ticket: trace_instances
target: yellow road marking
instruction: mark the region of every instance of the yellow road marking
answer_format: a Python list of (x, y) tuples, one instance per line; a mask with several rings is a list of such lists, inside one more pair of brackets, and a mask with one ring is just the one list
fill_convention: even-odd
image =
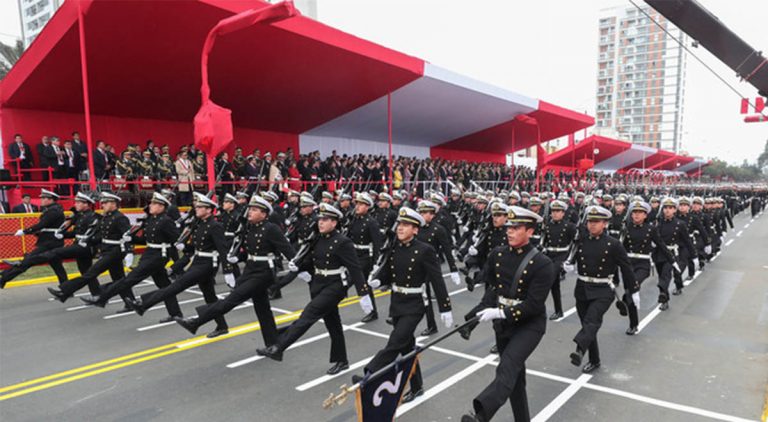
[[(58, 278), (54, 275), (55, 276), (48, 276), (8, 282), (5, 287), (6, 289), (11, 288), (50, 283), (54, 282), (58, 282)], [(76, 272), (74, 273), (68, 273), (67, 276), (69, 280), (82, 276), (80, 272)], [(169, 260), (167, 264), (166, 263), (166, 268), (171, 266), (174, 262)], [(106, 276), (110, 273), (106, 271), (99, 275), (99, 277)], [(130, 272), (132, 268), (125, 267), (124, 269), (126, 273)]]
[[(187, 350), (222, 341), (259, 330), (261, 325), (257, 322), (240, 325), (232, 329), (230, 333), (211, 339), (201, 336), (176, 342), (112, 359), (84, 366), (0, 388), (0, 393), (10, 392), (0, 396), (0, 401), (14, 398), (111, 371), (145, 362)], [(303, 309), (274, 318), (278, 325), (293, 321), (299, 318)], [(339, 305), (339, 309), (359, 302), (359, 296), (355, 296), (344, 299)], [(374, 296), (379, 297), (390, 294), (390, 292), (379, 292)]]

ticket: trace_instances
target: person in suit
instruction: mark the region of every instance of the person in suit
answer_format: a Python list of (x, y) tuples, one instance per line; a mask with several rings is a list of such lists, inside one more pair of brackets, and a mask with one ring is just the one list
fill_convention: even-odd
[(75, 131), (72, 134), (72, 144), (73, 150), (78, 154), (77, 168), (76, 170), (78, 174), (82, 171), (87, 170), (88, 156), (88, 148), (85, 142), (81, 140), (79, 132)]
[[(55, 167), (56, 157), (49, 138), (48, 136), (42, 136), (41, 143), (36, 146), (37, 151), (39, 158), (39, 164), (40, 168), (46, 169)], [(49, 180), (49, 172), (42, 172), (43, 180)]]
[(97, 180), (103, 180), (108, 175), (112, 168), (108, 154), (105, 146), (105, 142), (100, 139), (97, 143), (97, 147), (93, 157), (94, 165), (94, 170), (95, 176)]
[(38, 212), (38, 207), (32, 204), (31, 203), (31, 196), (28, 194), (22, 194), (22, 203), (21, 203), (12, 208), (12, 213), (31, 213)]
[[(77, 180), (79, 174), (82, 158), (78, 151), (75, 148), (72, 141), (67, 140), (64, 144), (64, 159), (65, 163), (64, 172), (66, 178)], [(79, 186), (75, 184), (71, 186), (64, 186), (69, 195), (74, 195), (77, 193)]]
[[(65, 153), (59, 138), (55, 136), (51, 137), (51, 147), (53, 151), (54, 155), (51, 164), (53, 168), (53, 173), (54, 179), (62, 179), (66, 177), (66, 170)], [(62, 190), (63, 186), (58, 186), (59, 193), (63, 193)]]
[[(14, 134), (14, 142), (9, 147), (9, 155), (11, 159), (18, 160), (20, 169), (31, 169), (34, 165), (34, 161), (32, 155), (32, 151), (30, 147), (27, 143), (23, 142), (23, 138), (21, 134)], [(28, 172), (23, 172), (23, 180), (31, 180), (31, 174)]]

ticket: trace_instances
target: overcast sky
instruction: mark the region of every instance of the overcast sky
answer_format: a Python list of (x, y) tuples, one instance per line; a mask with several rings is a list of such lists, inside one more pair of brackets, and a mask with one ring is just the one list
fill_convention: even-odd
[[(318, 0), (318, 20), (355, 35), (420, 58), (449, 69), (524, 94), (593, 115), (595, 111), (597, 32), (599, 9), (629, 3), (629, 0), (549, 0), (531, 1), (509, 0), (486, 0), (475, 2), (447, 0)], [(684, 122), (683, 149), (692, 155), (724, 159), (733, 163), (756, 159), (768, 138), (768, 123), (743, 123), (739, 98), (692, 57), (688, 60)], [(768, 52), (768, 32), (764, 29), (768, 10), (768, 0), (698, 0), (756, 49)], [(0, 40), (7, 43), (20, 34), (17, 0), (0, 0)], [(692, 50), (744, 95), (753, 99), (758, 94), (752, 86), (738, 81), (733, 72), (702, 48)]]

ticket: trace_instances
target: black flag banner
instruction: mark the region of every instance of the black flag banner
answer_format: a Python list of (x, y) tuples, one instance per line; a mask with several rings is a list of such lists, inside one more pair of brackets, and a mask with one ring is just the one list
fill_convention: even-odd
[(392, 422), (394, 418), (406, 386), (414, 372), (420, 354), (412, 354), (399, 359), (396, 365), (389, 367), (387, 372), (379, 377), (370, 381), (362, 381), (360, 387), (356, 393), (356, 405), (359, 422)]

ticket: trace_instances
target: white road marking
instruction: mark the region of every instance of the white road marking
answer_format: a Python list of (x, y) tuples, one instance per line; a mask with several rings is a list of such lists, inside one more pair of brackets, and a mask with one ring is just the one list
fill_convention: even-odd
[(740, 231), (735, 235), (738, 237), (740, 237), (742, 235), (743, 231), (742, 229), (741, 231)]
[(747, 229), (750, 225), (750, 223), (747, 223), (744, 227), (744, 229)]
[(489, 363), (498, 357), (494, 354), (490, 354), (481, 360), (474, 363), (468, 367), (454, 374), (450, 377), (436, 385), (436, 386), (425, 391), (425, 393), (411, 402), (401, 405), (396, 412), (396, 417), (399, 417), (426, 401), (454, 385), (463, 379), (486, 366)]
[[(66, 307), (65, 311), (74, 311), (91, 308), (94, 308), (94, 306), (85, 304), (85, 305), (76, 306), (67, 308)], [(116, 299), (109, 301), (108, 304), (111, 304), (122, 303), (122, 299)]]
[[(154, 284), (146, 280), (145, 280), (133, 287), (135, 288), (144, 287), (153, 285)], [(71, 296), (74, 297), (83, 297), (91, 295), (89, 294), (91, 293), (87, 293), (83, 292), (85, 293), (77, 293)], [(58, 299), (52, 298), (48, 298), (47, 301), (53, 301)]]
[(638, 327), (638, 333), (642, 331), (652, 320), (662, 312), (659, 307), (658, 304), (644, 319), (639, 322)]
[[(126, 313), (114, 314), (105, 316), (102, 318), (106, 320), (123, 317), (131, 315), (136, 315), (135, 311), (125, 312)], [(197, 302), (204, 300), (203, 298), (195, 298), (189, 300), (178, 302), (179, 305), (190, 303)], [(162, 304), (163, 305), (156, 305), (146, 311), (151, 311), (155, 310), (164, 309), (166, 305)]]
[(583, 374), (573, 382), (562, 392), (532, 419), (532, 422), (544, 422), (548, 420), (571, 398), (592, 378), (592, 375), (587, 374)]
[(295, 389), (299, 391), (305, 391), (338, 377), (347, 374), (360, 368), (364, 366), (373, 359), (373, 355), (349, 366), (349, 369), (345, 370), (334, 375), (325, 375), (316, 379), (303, 384), (296, 387)]
[(731, 239), (725, 243), (725, 246), (728, 246), (732, 244), (735, 240), (736, 239)]
[(555, 320), (553, 321), (558, 322), (560, 322), (576, 312), (576, 307), (573, 307), (564, 312), (562, 317)]

